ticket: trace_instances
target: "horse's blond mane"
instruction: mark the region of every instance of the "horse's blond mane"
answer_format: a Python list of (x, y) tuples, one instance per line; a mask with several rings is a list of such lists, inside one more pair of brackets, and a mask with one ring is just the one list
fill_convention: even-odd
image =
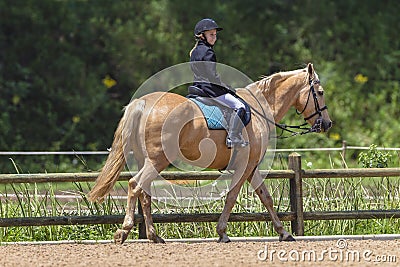
[(276, 80), (274, 81), (277, 82), (281, 80), (286, 79), (294, 75), (296, 75), (305, 72), (306, 74), (304, 80), (307, 81), (309, 77), (307, 70), (303, 68), (304, 69), (300, 69), (289, 71), (283, 71), (267, 76), (268, 75), (263, 75), (261, 76), (259, 81), (255, 82), (255, 83), (260, 89), (265, 90), (269, 90), (270, 86), (272, 80)]

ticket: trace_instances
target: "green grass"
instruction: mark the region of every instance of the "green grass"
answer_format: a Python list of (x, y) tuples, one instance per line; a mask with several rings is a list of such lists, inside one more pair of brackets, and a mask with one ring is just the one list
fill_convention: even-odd
[[(44, 191), (39, 191), (36, 184), (12, 184), (4, 186), (4, 197), (0, 199), (0, 218), (39, 217), (68, 216), (82, 216), (95, 215), (118, 214), (124, 214), (125, 210), (125, 204), (109, 196), (102, 204), (94, 203), (90, 203), (87, 199), (84, 192), (89, 190), (90, 185), (85, 183), (74, 183), (74, 189), (70, 189), (68, 192), (62, 191), (54, 191), (52, 183), (47, 183), (48, 189)], [(54, 241), (59, 240), (112, 239), (113, 233), (116, 229), (117, 225), (103, 225), (99, 225), (37, 226), (7, 227), (0, 228), (0, 242), (23, 241)], [(67, 201), (57, 198), (56, 194), (64, 193), (73, 194), (83, 197)], [(11, 195), (10, 188), (12, 192), (12, 198)]]
[[(304, 179), (303, 185), (304, 199), (304, 211), (328, 211), (400, 209), (400, 177), (366, 178)], [(52, 184), (48, 182), (46, 191), (39, 192), (35, 184), (6, 185), (19, 197), (13, 199), (5, 197), (0, 200), (0, 217), (4, 218), (21, 217), (42, 217), (42, 216), (124, 214), (125, 201), (110, 197), (102, 204), (89, 203), (84, 194), (90, 189), (90, 183), (74, 183), (74, 189), (69, 191), (83, 197), (75, 200), (66, 202), (56, 198)], [(4, 227), (0, 228), (0, 242), (58, 240), (112, 239), (114, 231), (121, 225), (74, 225), (72, 226), (44, 226)], [(371, 219), (367, 220), (339, 220), (305, 221), (305, 236), (322, 235), (377, 234), (399, 233), (400, 225), (400, 219)], [(173, 238), (216, 237), (216, 223), (170, 223), (156, 225), (158, 232), (163, 238)], [(271, 222), (229, 222), (227, 231), (230, 236), (276, 236)], [(162, 202), (153, 202), (152, 213), (221, 213), (225, 199), (221, 199), (199, 207), (194, 204), (189, 207), (172, 207)], [(278, 180), (266, 180), (266, 184), (274, 199), (275, 209), (279, 212), (285, 212), (290, 210), (288, 195), (288, 180), (283, 178)], [(235, 206), (233, 212), (267, 212), (247, 183), (242, 190)], [(139, 232), (134, 228), (130, 238), (137, 238)], [(127, 183), (122, 183), (117, 186), (117, 190), (123, 190)], [(290, 230), (290, 222), (284, 222), (286, 229)], [(43, 199), (40, 195), (46, 195)]]
[[(400, 209), (400, 178), (396, 177), (384, 178), (346, 178), (324, 179), (304, 179), (303, 184), (304, 201), (303, 201), (304, 211), (335, 211), (368, 210)], [(369, 219), (367, 220), (337, 220), (305, 221), (305, 235), (311, 236), (318, 235), (342, 235), (365, 234), (380, 234), (399, 233), (400, 219)], [(159, 224), (158, 229), (162, 236), (167, 236), (171, 238), (210, 237), (216, 237), (216, 223), (171, 223), (169, 224)], [(277, 236), (271, 222), (235, 222), (228, 224), (228, 233), (232, 236)], [(288, 195), (288, 179), (283, 180), (267, 180), (266, 183), (270, 192), (273, 197), (276, 211), (285, 212), (290, 211)], [(266, 210), (256, 196), (244, 187), (232, 212), (265, 212)], [(223, 200), (211, 206), (202, 208), (202, 212), (222, 212)], [(169, 210), (171, 212), (201, 212), (194, 208), (189, 211), (182, 209)], [(164, 213), (166, 209), (158, 207), (152, 211)], [(283, 222), (286, 228), (290, 231), (290, 222)]]

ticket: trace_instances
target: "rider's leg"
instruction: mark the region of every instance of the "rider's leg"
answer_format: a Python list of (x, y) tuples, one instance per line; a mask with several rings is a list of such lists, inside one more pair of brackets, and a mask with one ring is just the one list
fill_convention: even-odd
[(230, 148), (237, 146), (242, 147), (248, 146), (248, 142), (245, 141), (242, 136), (242, 130), (244, 126), (242, 118), (243, 118), (245, 114), (245, 108), (241, 108), (237, 110), (235, 108), (234, 112), (231, 115), (226, 142), (227, 147)]
[(230, 114), (230, 118), (228, 122), (228, 133), (226, 141), (226, 145), (230, 148), (235, 146), (239, 146), (243, 147), (249, 144), (243, 138), (241, 133), (244, 126), (243, 123), (243, 119), (245, 115), (245, 107), (243, 103), (237, 98), (230, 94), (226, 94), (219, 96), (214, 99), (230, 107), (234, 111)]

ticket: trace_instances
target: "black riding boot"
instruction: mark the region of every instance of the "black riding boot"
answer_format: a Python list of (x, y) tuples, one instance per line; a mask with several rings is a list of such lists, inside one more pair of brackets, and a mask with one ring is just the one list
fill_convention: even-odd
[(244, 126), (242, 120), (245, 114), (245, 110), (243, 108), (239, 108), (241, 109), (236, 110), (231, 114), (230, 119), (227, 138), (226, 139), (226, 144), (228, 148), (237, 147), (244, 147), (248, 145), (248, 142), (245, 141), (242, 136), (242, 130)]

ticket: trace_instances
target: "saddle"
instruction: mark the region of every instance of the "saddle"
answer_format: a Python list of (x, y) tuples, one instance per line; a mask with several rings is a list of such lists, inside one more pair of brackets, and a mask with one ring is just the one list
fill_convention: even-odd
[[(193, 86), (189, 86), (187, 98), (191, 100), (200, 108), (207, 123), (208, 128), (211, 130), (228, 130), (228, 124), (230, 116), (233, 112), (232, 108), (221, 103), (212, 98), (205, 94), (197, 87)], [(242, 119), (242, 121), (245, 126), (250, 122), (251, 118), (251, 114), (250, 107), (242, 98), (235, 94), (231, 94), (235, 97), (241, 101), (245, 106), (246, 112)]]

